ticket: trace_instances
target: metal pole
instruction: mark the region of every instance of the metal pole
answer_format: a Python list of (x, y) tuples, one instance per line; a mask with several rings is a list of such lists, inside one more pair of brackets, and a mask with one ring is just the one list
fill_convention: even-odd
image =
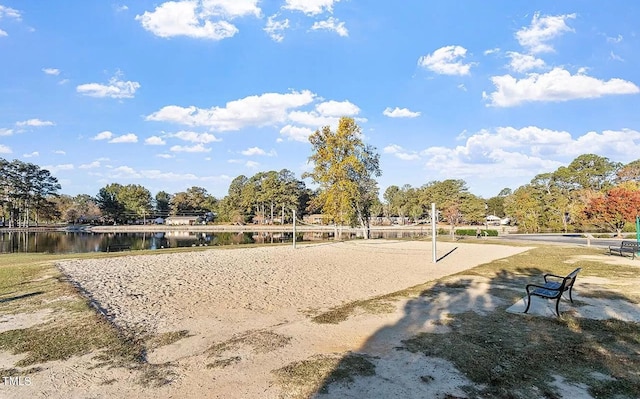
[(436, 245), (436, 236), (437, 232), (436, 225), (436, 207), (435, 203), (431, 203), (431, 214), (432, 236), (432, 261), (433, 263), (437, 263)]
[(293, 209), (293, 247), (295, 250), (296, 246), (296, 211), (297, 210)]

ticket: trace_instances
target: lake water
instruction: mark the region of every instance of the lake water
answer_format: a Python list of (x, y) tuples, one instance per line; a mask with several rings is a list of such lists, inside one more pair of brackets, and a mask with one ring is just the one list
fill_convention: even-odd
[[(27, 232), (23, 231), (11, 232), (0, 232), (0, 253), (72, 253), (105, 252), (109, 246), (120, 245), (127, 245), (133, 250), (149, 249), (154, 250), (166, 248), (202, 246), (210, 246), (281, 243), (292, 242), (292, 232), (198, 232), (176, 231), (152, 233), (102, 233), (80, 232)], [(333, 233), (321, 232), (306, 232), (297, 234), (297, 242), (333, 240)], [(417, 233), (403, 232), (372, 232), (372, 238), (409, 238), (417, 235)], [(343, 234), (342, 239), (356, 239), (356, 234)]]

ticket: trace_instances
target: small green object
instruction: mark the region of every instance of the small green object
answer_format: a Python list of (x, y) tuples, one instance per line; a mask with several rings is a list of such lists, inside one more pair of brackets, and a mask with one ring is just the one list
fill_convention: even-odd
[[(638, 248), (640, 248), (640, 216), (636, 216), (636, 232), (637, 238)], [(640, 251), (636, 254), (640, 256)]]

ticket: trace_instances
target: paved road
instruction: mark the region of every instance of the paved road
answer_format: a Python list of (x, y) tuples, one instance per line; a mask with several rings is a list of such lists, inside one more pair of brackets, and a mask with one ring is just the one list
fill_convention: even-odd
[[(499, 239), (519, 241), (534, 241), (561, 244), (567, 244), (581, 246), (585, 246), (588, 244), (587, 239), (580, 234), (509, 234), (501, 236)], [(590, 245), (596, 247), (608, 248), (611, 245), (619, 245), (620, 239), (595, 238), (590, 240)], [(635, 237), (627, 237), (628, 240), (635, 240)]]

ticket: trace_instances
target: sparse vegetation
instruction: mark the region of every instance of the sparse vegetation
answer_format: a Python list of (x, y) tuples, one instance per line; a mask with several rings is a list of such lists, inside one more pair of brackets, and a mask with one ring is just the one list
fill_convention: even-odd
[(315, 392), (327, 393), (329, 385), (333, 383), (350, 383), (354, 381), (354, 377), (376, 375), (375, 366), (369, 355), (354, 353), (348, 353), (344, 355), (320, 355), (301, 361), (292, 363), (280, 369), (274, 371), (279, 383), (284, 387), (289, 395), (294, 398), (307, 398)]
[(223, 353), (237, 350), (242, 347), (248, 347), (254, 353), (267, 353), (285, 346), (291, 341), (291, 337), (286, 336), (267, 330), (251, 330), (238, 335), (226, 341), (212, 345), (207, 351), (210, 357), (217, 356), (222, 356)]
[[(559, 375), (569, 382), (586, 384), (592, 397), (635, 398), (640, 390), (640, 360), (637, 355), (640, 351), (640, 324), (616, 320), (595, 320), (573, 317), (571, 312), (566, 312), (558, 319), (514, 315), (499, 309), (484, 315), (471, 312), (447, 315), (446, 323), (449, 333), (423, 333), (405, 341), (403, 349), (449, 360), (476, 385), (467, 388), (470, 396), (496, 398), (559, 397), (553, 383), (555, 375)], [(567, 273), (579, 264), (583, 269), (582, 277), (599, 277), (616, 280), (601, 290), (579, 291), (582, 297), (628, 301), (631, 305), (639, 303), (640, 297), (637, 288), (637, 267), (593, 261), (592, 256), (602, 254), (602, 250), (576, 247), (544, 246), (508, 258), (494, 261), (436, 282), (421, 285), (387, 295), (345, 304), (313, 317), (314, 321), (321, 323), (340, 323), (366, 307), (381, 303), (392, 304), (394, 300), (437, 295), (442, 292), (463, 294), (473, 279), (481, 278), (490, 285), (488, 295), (504, 299), (509, 304), (522, 298), (523, 288), (534, 276), (541, 276), (544, 272)], [(310, 363), (298, 365), (301, 370), (319, 366)], [(424, 376), (421, 380), (427, 384), (430, 376)], [(608, 377), (597, 379), (593, 375), (603, 375)]]

